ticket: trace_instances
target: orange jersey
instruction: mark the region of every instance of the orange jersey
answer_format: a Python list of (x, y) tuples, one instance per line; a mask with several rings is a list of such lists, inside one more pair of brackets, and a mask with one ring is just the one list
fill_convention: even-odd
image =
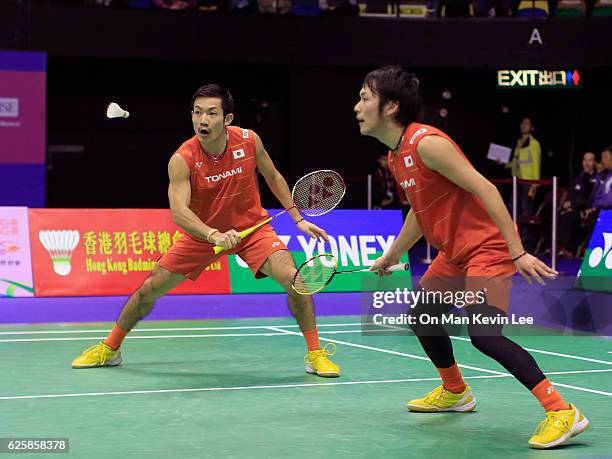
[(253, 131), (232, 126), (227, 127), (229, 135), (229, 141), (225, 152), (219, 161), (215, 162), (203, 151), (196, 136), (184, 142), (176, 152), (185, 160), (191, 172), (191, 197), (189, 208), (206, 224), (223, 232), (233, 229), (240, 231), (256, 224), (268, 217), (267, 211), (261, 205), (256, 169), (256, 143)]
[(462, 157), (469, 161), (459, 147), (443, 132), (431, 126), (412, 122), (408, 127), (398, 153), (388, 152), (389, 168), (410, 202), (414, 213), (425, 238), (432, 246), (444, 253), (451, 263), (461, 265), (484, 249), (495, 249), (508, 253), (505, 241), (500, 231), (491, 219), (479, 198), (460, 187), (437, 172), (430, 169), (423, 163), (417, 151), (418, 143), (428, 135), (438, 135), (450, 141)]

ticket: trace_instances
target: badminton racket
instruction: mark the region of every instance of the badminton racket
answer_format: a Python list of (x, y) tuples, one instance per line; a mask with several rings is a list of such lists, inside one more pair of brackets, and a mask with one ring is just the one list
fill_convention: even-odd
[[(335, 208), (341, 201), (346, 191), (346, 186), (343, 179), (337, 172), (330, 170), (319, 170), (310, 173), (299, 179), (295, 184), (292, 191), (293, 206), (278, 213), (249, 228), (239, 232), (241, 240), (277, 217), (295, 208), (304, 216), (313, 217), (321, 216)], [(224, 246), (215, 246), (213, 251), (217, 254), (225, 250)]]
[[(363, 272), (375, 272), (369, 268), (338, 271), (337, 259), (333, 254), (325, 253), (313, 257), (303, 263), (294, 276), (292, 284), (293, 289), (299, 294), (304, 295), (312, 295), (324, 289), (332, 280), (336, 275)], [(386, 269), (391, 272), (404, 271), (408, 271), (410, 264), (407, 262), (390, 266)]]

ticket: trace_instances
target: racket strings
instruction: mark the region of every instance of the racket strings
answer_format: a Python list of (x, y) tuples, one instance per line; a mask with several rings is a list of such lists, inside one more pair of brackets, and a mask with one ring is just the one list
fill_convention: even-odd
[(334, 275), (336, 268), (335, 258), (327, 256), (317, 257), (302, 265), (294, 277), (293, 287), (297, 293), (304, 294), (313, 294), (324, 288)]
[(346, 191), (346, 187), (340, 175), (333, 171), (327, 170), (322, 170), (311, 173), (299, 180), (295, 185), (293, 191), (293, 197), (296, 207), (303, 213), (308, 216), (319, 216), (324, 214), (336, 207), (343, 197)]

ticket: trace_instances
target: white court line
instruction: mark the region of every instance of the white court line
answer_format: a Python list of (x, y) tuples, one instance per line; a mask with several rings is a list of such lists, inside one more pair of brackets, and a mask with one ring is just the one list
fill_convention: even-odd
[[(227, 387), (202, 388), (180, 389), (169, 389), (129, 391), (104, 392), (84, 393), (62, 394), (34, 395), (10, 396), (1, 396), (0, 400), (28, 399), (47, 398), (58, 398), (77, 397), (96, 396), (119, 395), (145, 394), (168, 393), (200, 392), (213, 391), (247, 390), (260, 389), (272, 389), (302, 387), (335, 386), (344, 385), (381, 384), (409, 382), (439, 381), (439, 378), (415, 378), (411, 379), (383, 380), (360, 381), (309, 383), (277, 385), (243, 386)], [(503, 377), (508, 377), (505, 375), (482, 375), (465, 377), (464, 379), (477, 379)]]
[[(365, 349), (396, 355), (402, 356), (425, 361), (430, 362), (430, 358), (426, 357), (410, 354), (369, 346), (326, 338), (320, 338), (321, 341), (324, 341)], [(497, 375), (507, 375), (507, 373), (500, 372), (467, 365), (459, 364), (459, 367), (470, 369)], [(301, 336), (301, 333), (294, 332), (271, 326), (269, 329), (275, 331), (283, 331), (288, 334)]]
[[(260, 389), (274, 389), (298, 387), (334, 386), (351, 385), (378, 384), (385, 384), (411, 382), (440, 381), (438, 377), (434, 378), (418, 378), (386, 380), (378, 380), (335, 382), (274, 385), (246, 386), (203, 388), (179, 389), (171, 389), (128, 391), (104, 392), (63, 394), (26, 395), (18, 396), (1, 396), (0, 400), (34, 399), (47, 398), (59, 398), (122, 395), (137, 395), (146, 394), (200, 392), (215, 391), (249, 390)], [(565, 384), (555, 383), (555, 385), (604, 395), (612, 396), (612, 393), (582, 388)], [(507, 374), (501, 374), (499, 375), (488, 375), (466, 376), (463, 379), (478, 379), (501, 378), (511, 377), (513, 375)], [(568, 372), (557, 372), (556, 374), (577, 373), (574, 371)]]
[[(125, 339), (158, 339), (181, 338), (200, 338), (223, 337), (243, 337), (280, 336), (294, 333), (287, 331), (275, 333), (246, 333), (242, 334), (238, 333), (232, 334), (192, 334), (170, 335), (150, 335), (140, 336), (128, 335)], [(108, 336), (100, 336), (96, 337), (88, 336), (86, 337), (74, 337), (52, 338), (20, 338), (0, 339), (0, 343), (29, 342), (66, 341), (99, 341), (104, 339)], [(335, 331), (321, 331), (319, 335), (328, 334), (339, 334), (362, 333), (362, 330), (337, 330)], [(272, 327), (261, 327), (269, 329)]]
[[(158, 339), (181, 338), (201, 338), (224, 337), (231, 337), (274, 336), (282, 336), (287, 334), (285, 333), (247, 333), (243, 334), (199, 334), (163, 335), (131, 336), (130, 335), (126, 336), (126, 339)], [(58, 341), (99, 341), (104, 339), (108, 336), (94, 337), (88, 336), (90, 337), (76, 337), (54, 338), (27, 338), (5, 339), (0, 339), (0, 343), (21, 342), (35, 342)]]
[[(608, 365), (612, 365), (612, 362), (595, 359), (567, 354), (553, 352), (530, 348), (524, 348), (524, 349), (531, 352), (544, 354), (573, 359), (587, 361), (595, 363), (599, 363)], [(470, 341), (470, 339), (468, 338), (453, 336), (449, 338), (462, 341)]]
[[(269, 326), (230, 326), (226, 327), (194, 327), (172, 328), (136, 328), (130, 331), (130, 333), (151, 332), (176, 331), (196, 331), (219, 330), (238, 330), (261, 329), (267, 329)], [(0, 335), (26, 335), (49, 334), (67, 334), (90, 333), (109, 333), (110, 329), (108, 329), (64, 330), (40, 331), (10, 331), (0, 332)], [(337, 327), (362, 326), (362, 323), (342, 323), (340, 324), (317, 324), (317, 328), (326, 327)], [(270, 326), (287, 328), (297, 328), (300, 326), (296, 324), (290, 324), (288, 325), (270, 325)]]
[[(423, 360), (430, 361), (429, 358), (393, 351), (385, 349), (361, 345), (353, 343), (325, 338), (320, 338), (321, 341), (326, 341), (334, 343), (367, 349), (387, 353)], [(461, 364), (457, 364), (461, 368), (465, 368), (497, 375), (507, 377), (513, 376), (508, 373), (504, 373), (472, 366)], [(576, 386), (572, 386), (565, 384), (554, 384), (557, 385), (585, 392), (596, 393), (602, 395), (612, 396), (612, 393), (605, 392)], [(277, 331), (281, 331), (282, 329), (274, 327), (268, 327), (272, 330)], [(300, 335), (299, 333), (289, 331), (285, 332), (289, 334)], [(557, 374), (561, 374), (559, 371)]]
[(612, 397), (612, 393), (608, 392), (601, 391), (585, 388), (571, 385), (555, 382), (554, 381), (553, 385), (577, 390), (587, 392), (603, 395), (609, 396)]
[(574, 370), (570, 371), (552, 372), (545, 372), (546, 375), (559, 375), (572, 374), (593, 373), (605, 373), (612, 372), (612, 369), (598, 369), (594, 370)]

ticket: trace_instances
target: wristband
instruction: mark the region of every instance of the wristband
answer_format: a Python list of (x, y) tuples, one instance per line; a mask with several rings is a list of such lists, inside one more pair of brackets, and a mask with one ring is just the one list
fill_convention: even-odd
[(294, 223), (296, 224), (296, 225), (300, 223), (306, 219), (302, 218)]
[(219, 230), (217, 229), (213, 229), (212, 231), (207, 234), (206, 238), (207, 242), (212, 243), (212, 241), (210, 241), (210, 237), (214, 234), (219, 232)]
[(528, 253), (529, 252), (525, 251), (524, 252), (517, 256), (513, 258), (512, 259), (513, 262), (515, 262), (522, 257)]

